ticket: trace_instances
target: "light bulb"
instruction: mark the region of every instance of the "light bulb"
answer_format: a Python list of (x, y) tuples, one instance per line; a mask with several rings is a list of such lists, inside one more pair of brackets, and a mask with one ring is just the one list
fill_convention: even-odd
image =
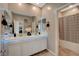
[(36, 9), (35, 5), (34, 7), (32, 7), (33, 10), (37, 10)]
[(17, 4), (20, 6), (23, 4), (21, 3)]
[(51, 10), (51, 7), (47, 7), (48, 10)]
[(40, 3), (35, 3), (38, 4)]

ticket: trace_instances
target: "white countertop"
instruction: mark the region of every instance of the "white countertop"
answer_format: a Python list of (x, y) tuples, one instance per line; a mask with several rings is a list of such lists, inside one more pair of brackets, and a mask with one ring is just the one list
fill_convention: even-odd
[(3, 40), (0, 41), (6, 44), (7, 43), (12, 43), (23, 42), (28, 41), (26, 42), (36, 40), (40, 40), (44, 38), (44, 39), (48, 39), (48, 37), (47, 33), (42, 33), (44, 34), (36, 35), (26, 36), (22, 36), (12, 37), (8, 37)]

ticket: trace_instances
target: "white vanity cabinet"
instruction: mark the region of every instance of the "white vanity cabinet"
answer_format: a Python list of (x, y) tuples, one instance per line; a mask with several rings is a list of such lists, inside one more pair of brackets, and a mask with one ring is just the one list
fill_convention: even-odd
[(36, 53), (42, 51), (42, 50), (47, 49), (47, 39), (45, 38), (37, 38), (33, 39), (35, 38), (29, 38), (32, 40), (27, 41), (28, 38), (26, 38), (26, 41), (22, 41), (14, 43), (12, 43), (8, 44), (8, 55), (11, 56), (28, 56)]
[(31, 55), (41, 51), (45, 49), (47, 49), (47, 40), (42, 40), (44, 39), (38, 40), (39, 39), (28, 42), (22, 44), (22, 55)]
[(13, 44), (8, 44), (8, 56), (21, 56), (21, 44), (17, 43)]

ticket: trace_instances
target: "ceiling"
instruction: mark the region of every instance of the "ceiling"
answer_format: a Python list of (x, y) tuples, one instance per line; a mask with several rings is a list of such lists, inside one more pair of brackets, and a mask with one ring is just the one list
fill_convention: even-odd
[(32, 4), (39, 7), (43, 7), (46, 3), (30, 3)]

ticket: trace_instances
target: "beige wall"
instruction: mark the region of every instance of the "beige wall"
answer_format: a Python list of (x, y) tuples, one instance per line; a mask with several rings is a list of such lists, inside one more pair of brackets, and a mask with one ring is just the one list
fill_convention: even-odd
[[(46, 4), (42, 9), (42, 16), (46, 17), (46, 21), (49, 21), (50, 22), (50, 26), (47, 31), (48, 31), (48, 36), (49, 34), (48, 39), (48, 49), (49, 49), (55, 53), (57, 52), (56, 49), (56, 44), (58, 44), (58, 42), (55, 42), (59, 39), (57, 31), (59, 30), (58, 25), (57, 21), (58, 23), (57, 19), (58, 21), (57, 16), (57, 9), (65, 4), (55, 4), (49, 3), (51, 4)], [(48, 10), (47, 8), (48, 6), (51, 7), (51, 10)]]
[(6, 3), (0, 3), (0, 8), (4, 8), (7, 9), (8, 8), (8, 4)]

